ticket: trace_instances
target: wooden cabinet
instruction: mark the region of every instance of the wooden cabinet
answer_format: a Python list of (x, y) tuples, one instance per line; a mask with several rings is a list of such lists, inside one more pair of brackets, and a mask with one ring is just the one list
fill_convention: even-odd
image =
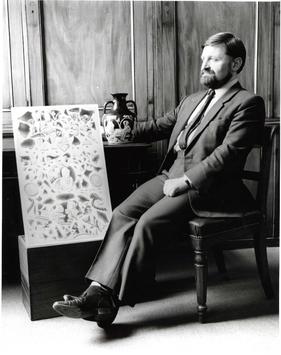
[(19, 271), (18, 248), (17, 236), (23, 234), (23, 226), (18, 182), (15, 155), (15, 151), (10, 151), (3, 154), (3, 166), (2, 189), (2, 264), (3, 280), (7, 279), (12, 280), (14, 279), (19, 280)]

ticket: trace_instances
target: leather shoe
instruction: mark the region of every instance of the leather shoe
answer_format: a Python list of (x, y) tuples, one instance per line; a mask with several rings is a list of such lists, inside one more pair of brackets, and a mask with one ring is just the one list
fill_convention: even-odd
[(53, 309), (58, 313), (64, 316), (72, 318), (81, 318), (92, 321), (96, 321), (102, 325), (105, 324), (106, 326), (111, 324), (115, 318), (117, 314), (119, 308), (118, 303), (116, 299), (109, 291), (102, 287), (98, 286), (90, 286), (81, 296), (75, 297), (77, 296), (66, 295), (63, 297), (65, 301), (58, 301), (53, 304)]

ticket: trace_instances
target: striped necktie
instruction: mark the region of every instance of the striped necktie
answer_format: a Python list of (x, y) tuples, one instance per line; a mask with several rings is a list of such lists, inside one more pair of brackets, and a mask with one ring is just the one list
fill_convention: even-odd
[(180, 149), (185, 149), (187, 145), (187, 141), (188, 137), (199, 125), (208, 106), (213, 98), (215, 94), (215, 90), (209, 89), (207, 93), (207, 97), (203, 106), (194, 119), (191, 123), (186, 125), (179, 139), (179, 145)]

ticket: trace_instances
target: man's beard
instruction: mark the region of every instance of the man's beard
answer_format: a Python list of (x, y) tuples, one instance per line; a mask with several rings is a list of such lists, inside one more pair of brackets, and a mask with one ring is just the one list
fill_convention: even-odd
[(229, 70), (228, 74), (223, 78), (224, 79), (218, 80), (214, 72), (212, 71), (207, 72), (206, 70), (202, 70), (201, 73), (200, 79), (200, 83), (204, 85), (205, 87), (213, 89), (217, 89), (221, 87), (229, 81), (232, 77), (232, 74)]

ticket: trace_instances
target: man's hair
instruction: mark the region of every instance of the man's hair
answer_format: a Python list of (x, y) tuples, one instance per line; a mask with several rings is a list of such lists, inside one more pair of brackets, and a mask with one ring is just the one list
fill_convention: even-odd
[(226, 48), (226, 54), (227, 54), (234, 58), (241, 57), (242, 61), (242, 65), (241, 66), (237, 72), (238, 74), (243, 69), (246, 59), (246, 50), (244, 45), (241, 39), (237, 37), (233, 34), (229, 32), (220, 32), (209, 37), (202, 46), (202, 50), (205, 46), (211, 46), (220, 45), (224, 44)]

